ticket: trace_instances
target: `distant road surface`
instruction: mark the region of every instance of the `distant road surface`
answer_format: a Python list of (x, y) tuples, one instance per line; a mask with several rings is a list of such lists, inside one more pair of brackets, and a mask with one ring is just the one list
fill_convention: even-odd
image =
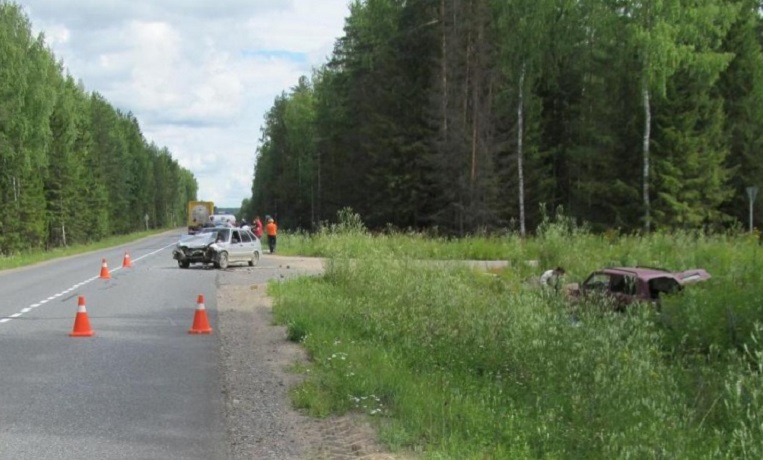
[[(217, 271), (200, 269), (180, 270), (171, 256), (171, 249), (180, 233), (168, 233), (123, 246), (45, 263), (29, 268), (0, 272), (0, 460), (159, 459), (226, 459), (227, 453), (218, 335), (189, 335), (198, 295), (203, 293), (209, 322), (215, 327), (217, 312), (215, 302)], [(77, 309), (77, 296), (84, 296), (93, 337), (70, 337)], [(100, 279), (102, 259), (106, 259), (111, 279)], [(130, 255), (133, 268), (121, 268), (126, 250)]]

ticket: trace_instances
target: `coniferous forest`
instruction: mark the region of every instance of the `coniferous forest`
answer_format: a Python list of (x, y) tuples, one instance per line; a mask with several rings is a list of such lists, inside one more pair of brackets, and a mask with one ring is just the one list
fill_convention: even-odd
[[(251, 196), (242, 205), (250, 214), (275, 213), (283, 227), (309, 229), (347, 207), (360, 214), (370, 228), (437, 229), (440, 233), (459, 235), (507, 229), (525, 234), (534, 231), (545, 210), (559, 210), (596, 230), (617, 229), (625, 232), (682, 229), (718, 230), (748, 226), (747, 186), (763, 186), (763, 62), (760, 1), (754, 0), (356, 0), (351, 3), (344, 30), (327, 62), (276, 98), (264, 121)], [(753, 223), (762, 224), (758, 211)]]
[[(760, 1), (754, 0), (357, 0), (351, 2), (344, 30), (327, 62), (276, 98), (264, 120), (250, 199), (243, 200), (243, 214), (274, 214), (283, 228), (310, 229), (348, 207), (359, 213), (370, 228), (433, 229), (455, 235), (507, 229), (526, 234), (543, 219), (543, 209), (558, 209), (598, 230), (645, 231), (696, 228), (715, 230), (748, 225), (749, 203), (745, 188), (763, 185), (761, 154), (763, 118), (763, 60)], [(197, 185), (192, 173), (179, 166), (168, 150), (146, 141), (133, 114), (120, 112), (99, 94), (86, 91), (47, 48), (43, 36), (33, 37), (28, 19), (17, 5), (0, 1), (0, 196), (5, 209), (0, 219), (0, 254), (34, 248), (48, 248), (93, 240), (144, 228), (146, 214), (152, 227), (183, 224), (185, 202), (196, 197)], [(760, 226), (759, 202), (755, 202), (754, 225)]]
[(43, 36), (33, 37), (30, 22), (19, 6), (0, 0), (0, 204), (0, 255), (8, 255), (31, 249), (46, 249), (99, 240), (107, 236), (130, 233), (144, 229), (184, 224), (186, 202), (196, 197), (198, 185), (191, 172), (179, 166), (168, 150), (146, 141), (134, 116), (116, 109), (98, 93), (88, 91), (68, 73), (46, 45)]

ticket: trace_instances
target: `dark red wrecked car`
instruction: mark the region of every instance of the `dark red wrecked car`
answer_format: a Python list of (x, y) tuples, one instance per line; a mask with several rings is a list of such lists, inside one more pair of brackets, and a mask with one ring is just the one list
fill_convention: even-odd
[(685, 285), (709, 279), (711, 275), (704, 269), (693, 269), (681, 271), (670, 271), (662, 269), (645, 267), (613, 267), (597, 270), (590, 274), (583, 283), (567, 285), (567, 293), (576, 300), (602, 300), (612, 304), (616, 310), (622, 310), (628, 305), (634, 302), (649, 302), (657, 305), (662, 295), (679, 292)]

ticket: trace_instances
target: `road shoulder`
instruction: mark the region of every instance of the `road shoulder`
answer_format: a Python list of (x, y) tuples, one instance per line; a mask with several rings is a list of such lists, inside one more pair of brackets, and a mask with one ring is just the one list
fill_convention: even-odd
[[(227, 429), (231, 447), (230, 459), (344, 459), (390, 460), (400, 458), (386, 452), (376, 441), (376, 435), (370, 424), (359, 414), (317, 419), (306, 416), (292, 407), (288, 394), (289, 389), (299, 383), (302, 376), (290, 370), (295, 363), (307, 362), (307, 355), (302, 347), (287, 340), (285, 327), (273, 325), (272, 299), (267, 296), (267, 281), (256, 282), (251, 275), (263, 267), (253, 267), (220, 272), (217, 291), (218, 327), (222, 350)], [(280, 264), (268, 278), (277, 279), (298, 275), (316, 274), (323, 266), (319, 259), (268, 256)]]

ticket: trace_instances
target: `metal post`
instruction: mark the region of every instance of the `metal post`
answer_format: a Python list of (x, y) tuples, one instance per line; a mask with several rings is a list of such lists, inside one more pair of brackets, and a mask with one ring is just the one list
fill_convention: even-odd
[(753, 231), (753, 204), (756, 198), (758, 191), (758, 186), (751, 186), (746, 188), (746, 190), (749, 200), (749, 232), (752, 233)]

